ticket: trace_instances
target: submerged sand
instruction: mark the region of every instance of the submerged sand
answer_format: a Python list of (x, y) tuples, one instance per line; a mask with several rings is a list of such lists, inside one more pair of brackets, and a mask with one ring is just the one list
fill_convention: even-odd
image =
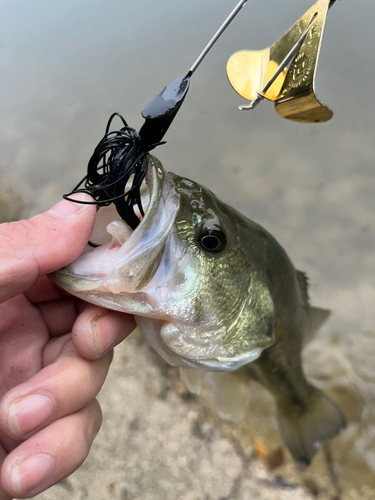
[[(333, 500), (335, 495), (321, 452), (316, 458), (312, 467), (303, 473), (296, 468), (280, 441), (277, 430), (272, 399), (264, 390), (255, 384), (250, 384), (251, 394), (250, 405), (245, 420), (239, 424), (224, 423), (214, 413), (208, 400), (188, 394), (175, 369), (165, 364), (143, 341), (136, 332), (117, 349), (109, 376), (99, 397), (104, 412), (104, 423), (87, 460), (75, 474), (36, 498), (40, 500), (90, 499), (149, 500), (304, 500), (315, 498)], [(346, 498), (375, 499), (375, 492), (369, 488), (358, 489), (345, 483)], [(334, 453), (342, 460), (343, 444), (333, 442)]]

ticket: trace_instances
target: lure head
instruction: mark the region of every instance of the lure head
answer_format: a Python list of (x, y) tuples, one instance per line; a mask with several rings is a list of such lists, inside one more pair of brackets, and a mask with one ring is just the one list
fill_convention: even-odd
[(116, 220), (107, 225), (107, 232), (112, 235), (112, 240), (86, 252), (69, 266), (51, 275), (52, 280), (79, 298), (108, 308), (135, 314), (142, 333), (165, 360), (174, 365), (209, 370), (231, 371), (257, 358), (264, 348), (273, 343), (274, 306), (268, 286), (265, 259), (267, 252), (267, 233), (260, 227), (221, 202), (207, 189), (194, 182), (165, 171), (159, 161), (154, 156), (148, 156), (149, 168), (145, 179), (149, 190), (149, 202), (145, 215), (136, 229), (132, 230), (123, 220)]

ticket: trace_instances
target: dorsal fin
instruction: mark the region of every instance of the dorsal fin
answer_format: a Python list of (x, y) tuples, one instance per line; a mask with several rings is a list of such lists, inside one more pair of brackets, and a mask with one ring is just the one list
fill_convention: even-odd
[(308, 280), (307, 276), (304, 272), (296, 270), (296, 274), (300, 289), (302, 298), (305, 305), (309, 305), (308, 285)]
[(310, 306), (309, 302), (308, 285), (308, 280), (307, 276), (304, 272), (296, 270), (296, 274), (300, 289), (303, 302), (306, 307), (307, 305), (307, 330), (306, 337), (304, 343), (305, 344), (313, 338), (320, 328), (330, 315), (331, 313), (329, 310)]

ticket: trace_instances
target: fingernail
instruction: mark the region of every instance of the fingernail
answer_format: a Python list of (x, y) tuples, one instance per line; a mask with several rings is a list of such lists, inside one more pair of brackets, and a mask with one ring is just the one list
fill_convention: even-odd
[(29, 493), (36, 494), (49, 485), (42, 484), (54, 470), (54, 463), (52, 457), (47, 454), (39, 454), (27, 458), (18, 463), (11, 465), (11, 480), (13, 489), (17, 497)]
[[(48, 213), (56, 217), (61, 218), (67, 218), (73, 215), (87, 206), (86, 204), (76, 203), (64, 199), (49, 210)], [(70, 196), (70, 198), (79, 201), (92, 202), (93, 198), (86, 193), (75, 193)]]
[(50, 397), (38, 394), (34, 394), (18, 400), (10, 405), (8, 413), (8, 421), (9, 429), (15, 437), (20, 437), (25, 435), (51, 419), (55, 411), (55, 402)]
[(121, 333), (123, 326), (116, 315), (110, 311), (101, 315), (96, 315), (91, 321), (91, 327), (94, 347), (98, 357), (100, 357), (106, 354), (115, 346), (117, 338)]
[(91, 321), (91, 328), (93, 343), (94, 348), (98, 356), (102, 355), (106, 348), (103, 344), (101, 337), (100, 318), (104, 316), (95, 316)]

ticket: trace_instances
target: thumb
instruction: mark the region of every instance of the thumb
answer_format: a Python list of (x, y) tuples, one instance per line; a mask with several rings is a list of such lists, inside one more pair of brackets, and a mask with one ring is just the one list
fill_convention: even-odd
[[(0, 303), (28, 289), (36, 282), (38, 278), (69, 264), (81, 254), (89, 239), (95, 221), (96, 207), (92, 205), (84, 205), (63, 200), (48, 211), (30, 219), (9, 223), (0, 224)], [(76, 199), (82, 201), (92, 201), (91, 197), (83, 192), (75, 195)]]

